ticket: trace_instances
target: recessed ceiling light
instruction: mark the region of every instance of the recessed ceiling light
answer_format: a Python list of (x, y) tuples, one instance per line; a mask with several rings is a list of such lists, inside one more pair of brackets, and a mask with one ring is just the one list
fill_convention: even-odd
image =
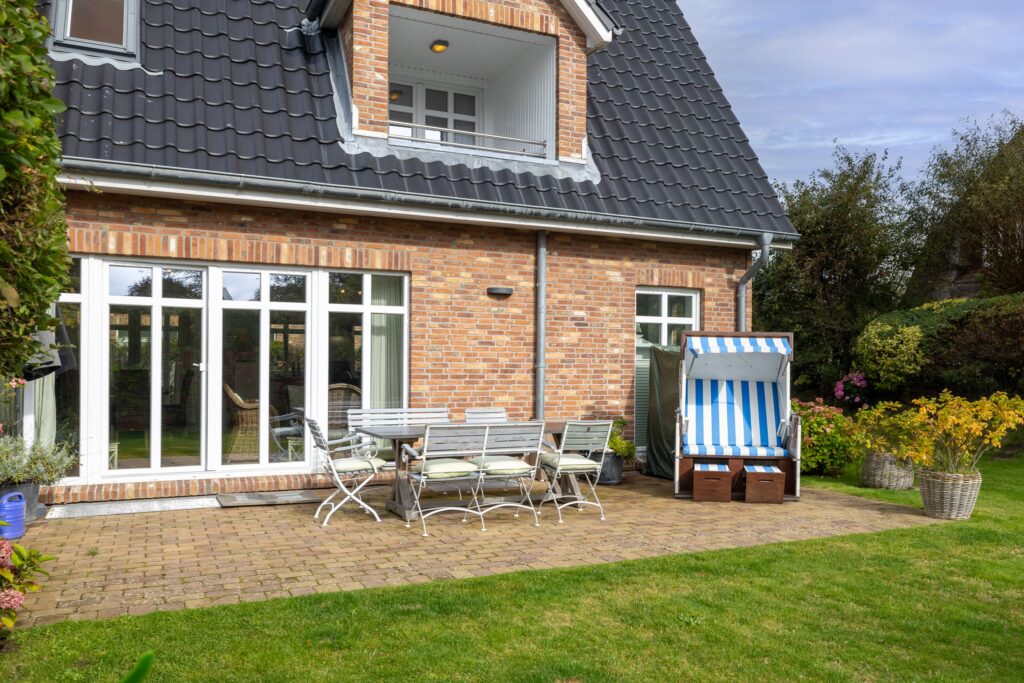
[(431, 51), (438, 54), (445, 52), (449, 46), (449, 42), (444, 40), (436, 40), (430, 44), (430, 49)]

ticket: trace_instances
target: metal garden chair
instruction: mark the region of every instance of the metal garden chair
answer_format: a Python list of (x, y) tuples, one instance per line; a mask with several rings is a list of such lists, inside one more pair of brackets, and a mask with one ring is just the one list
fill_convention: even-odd
[[(478, 490), (482, 474), (480, 468), (465, 458), (480, 456), (484, 453), (488, 430), (487, 425), (449, 425), (435, 424), (427, 426), (421, 449), (416, 449), (406, 443), (402, 448), (403, 458), (414, 461), (409, 468), (408, 476), (411, 483), (415, 509), (423, 526), (423, 537), (428, 536), (426, 518), (438, 513), (448, 511), (463, 513), (465, 519), (470, 514), (477, 514), (481, 519), (481, 527), (485, 529), (483, 517), (478, 501), (471, 502), (470, 507), (441, 505), (424, 510), (421, 501), (423, 491), (428, 488), (447, 489), (452, 485), (459, 486), (468, 484), (472, 491)], [(406, 522), (407, 529), (411, 523)]]
[(481, 424), (492, 425), (501, 423), (505, 423), (508, 421), (505, 408), (501, 407), (490, 407), (486, 408), (470, 408), (465, 410), (465, 422), (468, 424)]
[[(518, 518), (520, 508), (532, 511), (535, 526), (539, 526), (538, 514), (530, 496), (535, 473), (535, 465), (525, 460), (526, 456), (539, 454), (543, 440), (544, 422), (519, 423), (492, 424), (488, 427), (484, 451), (480, 456), (469, 459), (481, 471), (472, 495), (472, 504), (483, 513), (502, 508), (512, 508), (516, 510), (514, 516)], [(522, 498), (518, 501), (503, 500), (483, 507), (484, 487), (489, 481), (501, 481), (507, 486), (511, 480), (517, 483)]]
[[(565, 426), (560, 445), (555, 449), (552, 444), (544, 444), (553, 450), (539, 453), (537, 468), (544, 471), (549, 481), (549, 489), (538, 505), (538, 510), (548, 501), (554, 502), (559, 519), (559, 524), (563, 522), (561, 509), (574, 504), (581, 512), (584, 505), (592, 505), (600, 510), (600, 519), (605, 520), (604, 510), (596, 491), (597, 482), (606, 456), (610, 449), (608, 445), (613, 424), (612, 421), (567, 421)], [(582, 477), (590, 487), (589, 496), (576, 491), (567, 492), (561, 490), (560, 479), (566, 476)], [(600, 459), (596, 460), (589, 456), (600, 453)]]
[[(349, 435), (339, 439), (327, 440), (316, 421), (308, 418), (304, 418), (325, 470), (332, 479), (337, 489), (320, 504), (314, 515), (314, 519), (318, 519), (321, 512), (326, 506), (330, 508), (322, 523), (325, 528), (333, 514), (351, 499), (380, 523), (381, 519), (375, 510), (363, 501), (360, 494), (362, 488), (375, 478), (378, 473), (386, 464), (382, 459), (376, 457), (376, 446), (372, 444), (364, 444), (357, 435)], [(334, 500), (339, 495), (344, 496), (338, 501)], [(345, 457), (335, 457), (340, 453)]]

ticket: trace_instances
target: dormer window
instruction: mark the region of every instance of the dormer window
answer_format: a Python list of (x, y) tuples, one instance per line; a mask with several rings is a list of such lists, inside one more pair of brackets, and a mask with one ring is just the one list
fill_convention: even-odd
[(463, 152), (549, 158), (555, 156), (556, 46), (552, 37), (394, 5), (390, 6), (389, 47), (388, 134), (391, 141)]
[(55, 41), (60, 45), (101, 52), (110, 52), (134, 55), (137, 32), (137, 10), (138, 0), (58, 0), (53, 24)]

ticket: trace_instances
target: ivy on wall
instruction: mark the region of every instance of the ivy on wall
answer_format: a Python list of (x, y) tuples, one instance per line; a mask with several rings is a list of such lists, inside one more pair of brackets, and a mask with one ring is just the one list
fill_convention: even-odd
[(45, 42), (50, 31), (48, 23), (36, 10), (35, 0), (5, 0), (0, 5), (0, 171), (0, 378), (19, 375), (24, 365), (39, 348), (32, 336), (37, 330), (52, 327), (54, 321), (49, 313), (49, 305), (56, 300), (68, 276), (69, 260), (67, 250), (63, 195), (58, 185), (60, 145), (55, 133), (54, 117), (65, 109), (63, 103), (52, 97), (53, 72), (47, 61)]

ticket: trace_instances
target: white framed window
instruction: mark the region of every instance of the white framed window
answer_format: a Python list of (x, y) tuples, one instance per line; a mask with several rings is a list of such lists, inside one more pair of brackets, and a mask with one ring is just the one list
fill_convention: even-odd
[(693, 290), (644, 287), (637, 290), (635, 300), (636, 342), (634, 397), (634, 440), (640, 452), (645, 452), (648, 441), (647, 421), (649, 410), (651, 349), (655, 346), (679, 348), (683, 332), (700, 330), (700, 292)]
[(636, 314), (637, 336), (652, 344), (674, 347), (678, 347), (683, 332), (698, 329), (699, 307), (699, 293), (689, 290), (642, 288), (636, 292)]
[(393, 137), (422, 139), (427, 141), (476, 146), (478, 136), (459, 132), (474, 133), (482, 127), (479, 114), (482, 109), (482, 95), (480, 91), (437, 83), (417, 83), (397, 81), (389, 84), (389, 135)]
[(104, 52), (111, 52), (133, 55), (137, 52), (139, 9), (139, 0), (56, 0), (53, 20), (54, 38), (57, 44)]

